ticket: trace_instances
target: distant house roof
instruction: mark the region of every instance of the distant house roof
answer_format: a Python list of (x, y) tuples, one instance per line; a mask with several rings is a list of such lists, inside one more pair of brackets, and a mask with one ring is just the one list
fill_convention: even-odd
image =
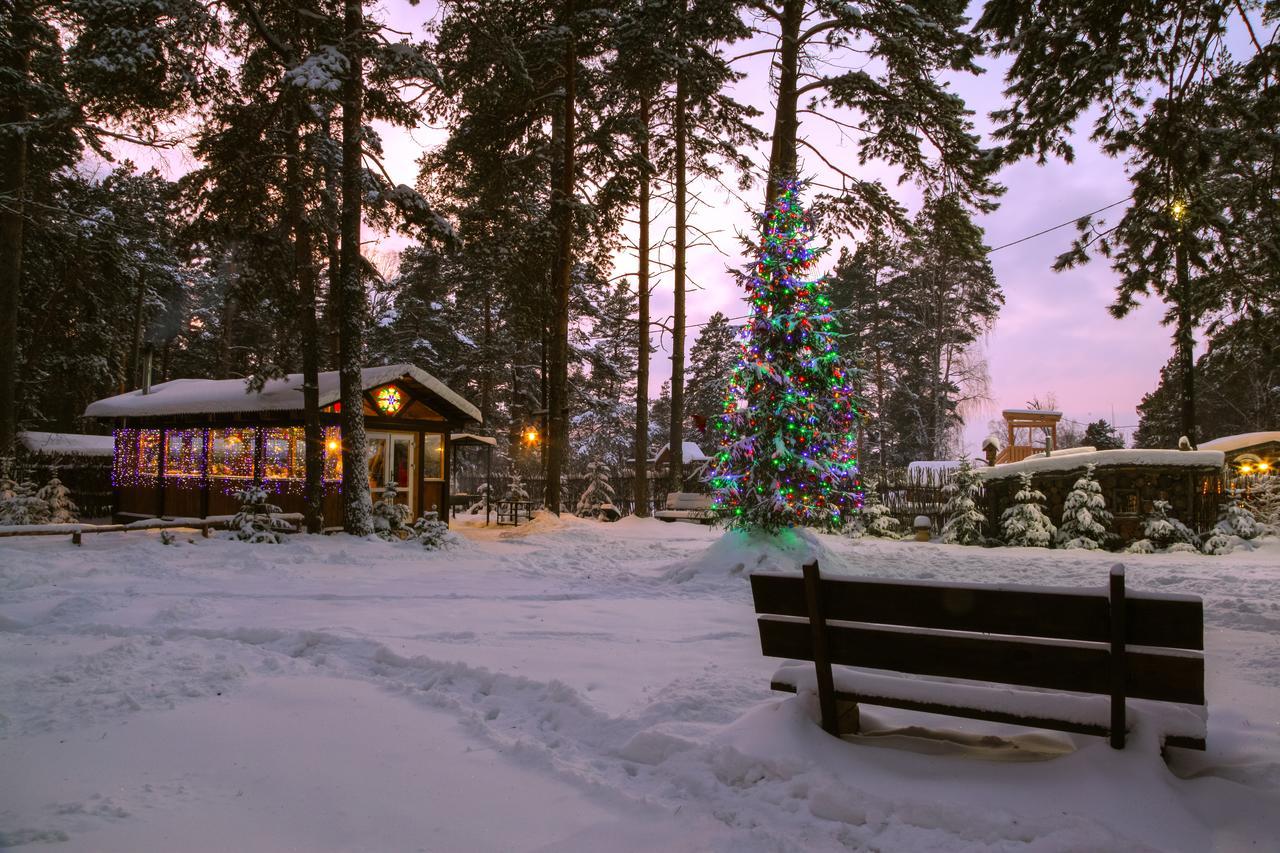
[(1230, 452), (1272, 443), (1280, 443), (1280, 431), (1260, 431), (1216, 438), (1208, 441), (1198, 443), (1198, 450), (1216, 450), (1226, 452)]
[[(708, 461), (710, 459), (694, 442), (684, 441), (682, 444), (682, 459), (684, 463)], [(663, 446), (656, 456), (653, 461), (657, 464), (666, 464), (669, 454), (669, 444)]]
[[(250, 394), (243, 379), (210, 380), (206, 379), (178, 379), (154, 385), (147, 394), (137, 390), (91, 403), (85, 411), (86, 416), (109, 418), (122, 417), (152, 417), (170, 415), (273, 411), (303, 411), (302, 374), (290, 374), (283, 378), (267, 381), (261, 391)], [(380, 367), (366, 368), (361, 371), (363, 389), (369, 390), (399, 379), (412, 379), (465, 419), (481, 421), (481, 414), (477, 408), (433, 376), (411, 364), (394, 364)], [(319, 373), (319, 404), (323, 407), (339, 401), (339, 374), (336, 370)]]
[(114, 438), (110, 435), (104, 436), (34, 431), (26, 431), (18, 434), (18, 439), (28, 452), (52, 456), (97, 456), (112, 457), (114, 450)]

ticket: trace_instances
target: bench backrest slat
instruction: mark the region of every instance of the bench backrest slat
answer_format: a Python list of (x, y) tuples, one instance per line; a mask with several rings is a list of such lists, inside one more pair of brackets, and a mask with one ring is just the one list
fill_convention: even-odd
[[(1099, 642), (1111, 641), (1107, 591), (1070, 591), (957, 584), (934, 585), (858, 578), (822, 578), (821, 591), (826, 619), (934, 629)], [(1125, 599), (1126, 644), (1192, 650), (1203, 650), (1203, 604), (1198, 598), (1132, 593)], [(806, 617), (804, 584), (799, 576), (763, 573), (750, 576), (756, 613)]]
[[(827, 650), (831, 663), (938, 677), (956, 678), (1107, 695), (1111, 690), (1108, 646), (1079, 643), (1059, 643), (995, 636), (962, 635), (906, 631), (872, 625), (847, 625), (827, 623)], [(1131, 649), (1125, 656), (1127, 693), (1129, 697), (1204, 705), (1204, 664), (1201, 655)], [(772, 657), (812, 660), (811, 634), (807, 620), (763, 615), (758, 618), (763, 654)]]

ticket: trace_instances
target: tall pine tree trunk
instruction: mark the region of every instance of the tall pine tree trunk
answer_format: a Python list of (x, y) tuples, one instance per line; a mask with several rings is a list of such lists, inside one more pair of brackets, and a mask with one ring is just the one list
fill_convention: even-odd
[(638, 217), (639, 223), (637, 285), (638, 309), (636, 419), (634, 450), (635, 461), (633, 483), (634, 513), (641, 518), (650, 515), (649, 507), (648, 460), (649, 449), (648, 436), (648, 391), (650, 360), (650, 280), (649, 263), (650, 241), (650, 179), (649, 168), (650, 146), (649, 131), (650, 123), (650, 102), (648, 96), (642, 96), (639, 104), (641, 128), (639, 151), (642, 164), (638, 203)]
[(304, 106), (295, 94), (290, 99), (290, 124), (287, 137), (286, 187), (288, 215), (294, 250), (293, 264), (301, 318), (300, 332), (302, 356), (304, 419), (304, 518), (307, 531), (314, 534), (322, 532), (324, 446), (320, 414), (318, 381), (319, 363), (315, 275), (310, 223), (305, 208), (301, 110)]
[(674, 165), (675, 193), (674, 301), (672, 339), (671, 414), (668, 452), (669, 464), (669, 490), (675, 492), (683, 491), (683, 437), (685, 366), (687, 242), (687, 113), (685, 75), (682, 67), (677, 73), (675, 100), (674, 133), (675, 153)]
[[(10, 129), (4, 134), (0, 152), (0, 473), (4, 473), (6, 460), (14, 457), (17, 425), (18, 317), (24, 234), (28, 147), (25, 131), (28, 118), (26, 105), (20, 97), (12, 97), (0, 120)], [(30, 70), (34, 21), (30, 0), (15, 0), (9, 14), (7, 38), (1, 42), (3, 64), (22, 86), (26, 84)]]
[(1180, 233), (1175, 249), (1175, 271), (1177, 292), (1177, 323), (1175, 339), (1181, 389), (1180, 423), (1182, 433), (1189, 441), (1193, 450), (1197, 447), (1197, 438), (1195, 386), (1194, 325), (1191, 301), (1192, 293), (1186, 250)]
[(780, 28), (779, 50), (777, 56), (777, 99), (765, 199), (765, 210), (771, 209), (778, 196), (779, 181), (796, 177), (798, 166), (798, 91), (801, 27), (803, 22), (804, 0), (784, 0), (779, 18)]
[(339, 359), (343, 457), (342, 486), (345, 530), (352, 535), (367, 536), (373, 532), (372, 511), (367, 468), (362, 379), (364, 318), (366, 310), (361, 261), (363, 75), (362, 68), (363, 11), (361, 0), (345, 0), (344, 21), (346, 42), (344, 48), (349, 65), (342, 96), (342, 195), (340, 269), (341, 283), (339, 313)]
[(573, 0), (564, 0), (562, 26), (565, 30), (563, 117), (560, 185), (553, 196), (553, 203), (558, 209), (558, 244), (552, 288), (554, 307), (548, 363), (549, 375), (547, 402), (549, 426), (545, 441), (546, 469), (545, 498), (549, 509), (559, 516), (561, 505), (561, 475), (567, 435), (567, 393), (569, 300), (573, 262), (572, 251), (572, 233), (574, 221), (572, 206), (575, 188), (576, 49), (573, 21), (575, 10)]

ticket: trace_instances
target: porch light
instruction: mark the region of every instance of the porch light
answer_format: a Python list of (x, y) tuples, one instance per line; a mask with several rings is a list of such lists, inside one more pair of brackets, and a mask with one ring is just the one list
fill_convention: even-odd
[(525, 438), (528, 443), (532, 444), (536, 443), (539, 434), (535, 428), (530, 427), (525, 434)]

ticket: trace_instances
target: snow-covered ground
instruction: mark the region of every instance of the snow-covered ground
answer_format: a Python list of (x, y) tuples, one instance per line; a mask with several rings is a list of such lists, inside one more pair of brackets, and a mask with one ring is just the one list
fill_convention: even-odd
[[(1206, 600), (1210, 748), (1205, 754), (1175, 751), (1168, 766), (1140, 730), (1121, 753), (1102, 740), (879, 709), (864, 709), (863, 721), (877, 731), (842, 744), (819, 730), (810, 698), (771, 693), (767, 684), (779, 661), (761, 657), (745, 572), (755, 568), (785, 569), (816, 544), (802, 539), (755, 560), (749, 547), (706, 527), (630, 519), (614, 524), (541, 518), (522, 529), (463, 527), (463, 545), (448, 553), (339, 536), (294, 538), (278, 547), (185, 536), (169, 547), (151, 532), (90, 536), (79, 549), (62, 537), (0, 538), (0, 847), (40, 842), (49, 850), (703, 851), (836, 850), (1280, 850), (1280, 542), (1231, 556), (1125, 555), (1129, 588), (1194, 593)], [(825, 570), (881, 576), (1101, 587), (1116, 556), (1089, 552), (975, 548), (818, 537)]]

